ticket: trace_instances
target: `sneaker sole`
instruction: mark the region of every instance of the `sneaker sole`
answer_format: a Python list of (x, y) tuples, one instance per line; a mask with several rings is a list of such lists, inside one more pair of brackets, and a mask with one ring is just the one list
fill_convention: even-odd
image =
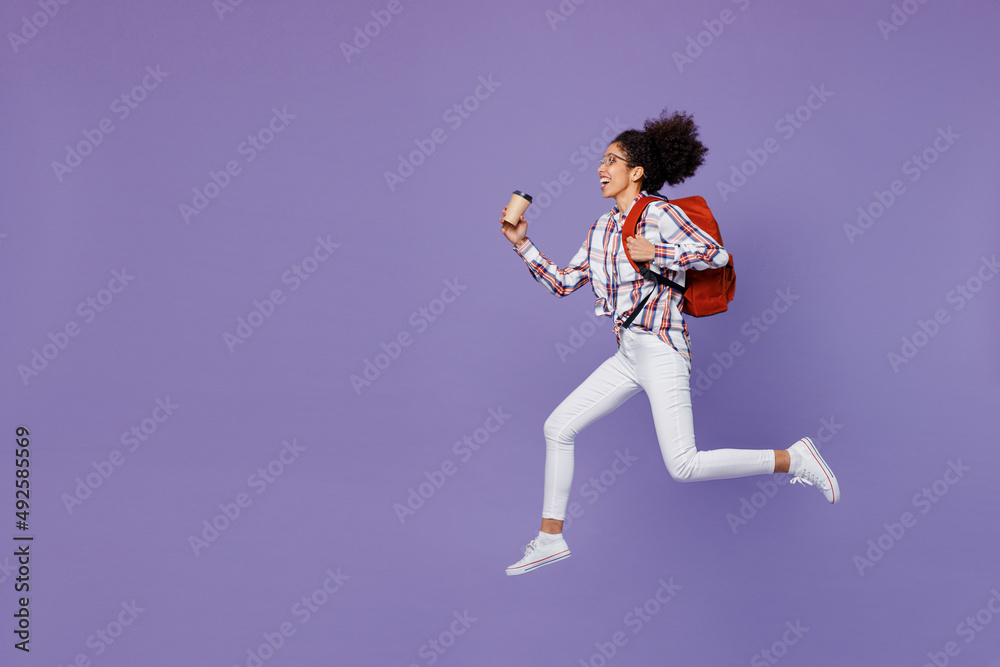
[(571, 551), (568, 549), (553, 555), (517, 568), (509, 568), (505, 571), (508, 576), (514, 576), (526, 573), (543, 566), (553, 563), (571, 556)]
[(833, 497), (830, 504), (835, 504), (840, 500), (839, 485), (835, 476), (830, 468), (821, 456), (810, 437), (803, 437), (800, 441), (805, 443), (809, 451), (826, 475), (830, 484)]

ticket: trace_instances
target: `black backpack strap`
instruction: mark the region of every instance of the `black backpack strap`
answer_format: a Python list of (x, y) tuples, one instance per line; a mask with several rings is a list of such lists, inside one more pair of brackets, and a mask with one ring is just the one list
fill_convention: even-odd
[[(640, 274), (646, 280), (663, 285), (674, 290), (683, 295), (686, 290), (686, 286), (683, 286), (653, 271), (649, 268), (648, 263), (638, 264)], [(622, 324), (622, 328), (627, 328), (632, 324), (651, 296), (656, 289), (655, 288), (635, 306), (629, 316)], [(665, 196), (657, 195), (665, 201), (669, 201)]]
[(629, 316), (622, 324), (621, 328), (628, 328), (633, 322), (641, 311), (651, 295), (656, 290), (655, 285), (653, 290), (652, 290), (641, 300), (639, 304), (635, 306)]
[(640, 266), (640, 274), (646, 279), (652, 281), (673, 289), (683, 295), (687, 288), (651, 270), (646, 264)]
[[(636, 263), (639, 268), (639, 273), (644, 279), (654, 283), (653, 289), (634, 307), (626, 320), (622, 324), (622, 328), (628, 328), (639, 314), (642, 310), (646, 303), (656, 290), (655, 284), (658, 283), (676, 291), (679, 294), (683, 295), (687, 287), (677, 283), (649, 268), (649, 263), (641, 264)], [(655, 197), (667, 202), (671, 201), (659, 193)], [(645, 214), (648, 204), (643, 209), (642, 214)], [(622, 238), (622, 244), (626, 240)]]
[[(682, 286), (654, 272), (645, 265), (641, 265), (640, 272), (646, 279), (673, 289), (683, 296), (687, 286)], [(656, 290), (654, 284), (654, 289), (649, 292), (633, 309), (630, 315), (622, 324), (622, 328), (626, 328), (630, 326), (642, 310), (648, 300)]]

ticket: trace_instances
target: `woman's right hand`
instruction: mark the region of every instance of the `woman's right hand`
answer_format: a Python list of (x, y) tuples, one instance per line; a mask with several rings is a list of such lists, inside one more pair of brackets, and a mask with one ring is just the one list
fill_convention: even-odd
[(503, 216), (506, 214), (507, 208), (505, 205), (500, 218), (501, 231), (514, 246), (518, 246), (526, 238), (527, 226), (526, 218), (522, 215), (515, 226), (504, 220)]

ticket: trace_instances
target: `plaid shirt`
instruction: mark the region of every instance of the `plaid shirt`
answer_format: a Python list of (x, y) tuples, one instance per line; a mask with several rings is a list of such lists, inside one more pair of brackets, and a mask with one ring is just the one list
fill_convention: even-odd
[[(626, 217), (616, 204), (613, 209), (599, 218), (591, 227), (585, 241), (566, 268), (560, 268), (547, 258), (527, 239), (514, 249), (525, 261), (533, 277), (550, 292), (561, 298), (589, 282), (597, 299), (595, 306), (596, 315), (613, 317), (616, 337), (632, 310), (652, 288), (655, 292), (631, 326), (652, 332), (690, 361), (691, 357), (688, 331), (680, 310), (682, 295), (664, 285), (647, 283), (629, 262), (622, 243), (621, 230)], [(725, 249), (692, 223), (680, 208), (661, 201), (649, 205), (638, 221), (636, 231), (654, 245), (656, 255), (649, 265), (654, 271), (681, 285), (685, 285), (685, 271), (724, 267), (729, 257)], [(642, 191), (631, 204), (647, 193)]]

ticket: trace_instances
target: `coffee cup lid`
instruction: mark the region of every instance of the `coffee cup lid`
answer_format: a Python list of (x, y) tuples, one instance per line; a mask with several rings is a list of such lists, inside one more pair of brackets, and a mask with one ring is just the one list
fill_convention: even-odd
[(517, 190), (516, 190), (512, 193), (522, 197), (528, 201), (529, 203), (532, 202), (532, 196), (521, 191)]

